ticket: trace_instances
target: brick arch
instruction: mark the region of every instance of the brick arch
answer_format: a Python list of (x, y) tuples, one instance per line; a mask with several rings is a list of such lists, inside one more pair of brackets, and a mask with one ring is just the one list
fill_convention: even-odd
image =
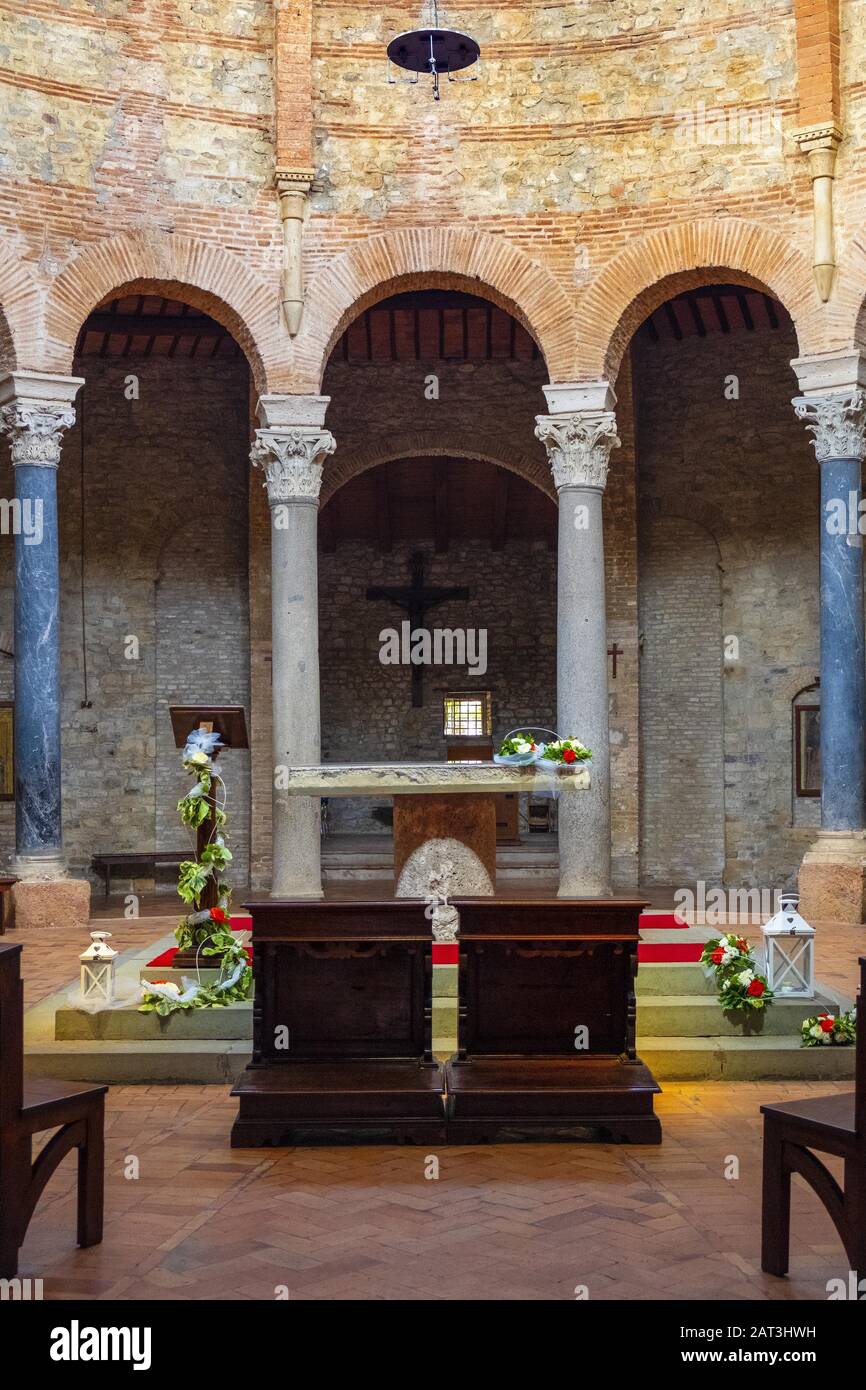
[(70, 372), (78, 331), (93, 308), (113, 293), (153, 292), (181, 300), (209, 314), (230, 331), (247, 356), (257, 389), (261, 392), (280, 388), (280, 363), (287, 357), (288, 339), (281, 324), (278, 299), (274, 286), (260, 279), (243, 260), (216, 245), (191, 238), (158, 233), (142, 233), (112, 237), (93, 243), (55, 279), (48, 299), (45, 322), (49, 371)]
[(0, 374), (16, 368), (40, 369), (40, 330), (42, 321), (43, 295), (36, 280), (28, 268), (12, 256), (6, 256), (0, 263)]
[(794, 320), (801, 355), (818, 350), (825, 332), (822, 310), (809, 263), (800, 250), (779, 233), (739, 219), (708, 219), (661, 229), (628, 243), (605, 267), (583, 295), (577, 314), (578, 380), (603, 378), (614, 380), (631, 337), (647, 316), (670, 296), (719, 280), (722, 275), (726, 281), (773, 292)]
[(480, 230), (449, 227), (425, 227), (394, 230), (364, 239), (324, 266), (307, 285), (304, 321), (293, 348), (293, 392), (318, 392), (330, 352), (346, 327), (360, 312), (392, 294), (412, 289), (457, 288), (491, 300), (518, 319), (533, 337), (544, 357), (551, 381), (565, 381), (571, 378), (575, 356), (574, 311), (572, 298), (544, 265), (504, 238)]
[(419, 457), (451, 457), (478, 460), (502, 467), (520, 476), (548, 495), (556, 505), (557, 498), (547, 458), (528, 454), (506, 439), (493, 436), (487, 431), (474, 433), (461, 427), (450, 429), (446, 426), (427, 431), (408, 429), (385, 440), (374, 441), (358, 449), (345, 451), (339, 448), (325, 467), (320, 505), (324, 506), (341, 487), (357, 476), (382, 464)]
[(839, 319), (840, 336), (838, 342), (829, 346), (845, 346), (848, 342), (866, 351), (866, 230), (854, 236), (840, 259), (833, 296)]

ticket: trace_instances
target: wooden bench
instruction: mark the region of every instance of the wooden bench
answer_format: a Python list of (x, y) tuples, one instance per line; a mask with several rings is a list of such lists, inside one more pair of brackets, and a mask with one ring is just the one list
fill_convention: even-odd
[(429, 926), (420, 903), (392, 899), (388, 902), (267, 901), (252, 902), (255, 988), (253, 1058), (231, 1095), (239, 1097), (239, 1110), (230, 1139), (233, 1147), (296, 1143), (301, 1138), (342, 1130), (387, 1132), (401, 1140), (431, 1143), (444, 1141), (443, 1073), (430, 1054), (429, 980), (431, 955)]
[[(659, 1086), (635, 1054), (635, 978), (641, 901), (512, 900), (460, 898), (461, 1056), (446, 1072), (431, 1057), (431, 933), (420, 900), (252, 902), (255, 987), (253, 1061), (231, 1093), (240, 1100), (231, 1145), (291, 1144), (319, 1129), (383, 1131), (418, 1142), (474, 1142), (510, 1128), (533, 1134), (592, 1126), (612, 1138), (657, 1144), (662, 1136), (652, 1105)], [(577, 1028), (586, 1028), (587, 1049), (575, 1050)]]
[[(20, 943), (0, 944), (0, 1198), (0, 1278), (11, 1279), (17, 1275), (19, 1251), (38, 1200), (60, 1162), (74, 1148), (78, 1148), (78, 1189), (77, 1232), (79, 1246), (89, 1246), (102, 1241), (104, 1170), (104, 1097), (108, 1087), (41, 1079), (23, 1079), (23, 988), (20, 976)], [(32, 1155), (33, 1135), (52, 1129), (57, 1131), (33, 1161)]]
[[(777, 1276), (786, 1275), (789, 1265), (791, 1177), (796, 1172), (811, 1186), (826, 1208), (840, 1236), (852, 1269), (858, 1278), (866, 1278), (866, 1030), (859, 1010), (866, 996), (866, 957), (860, 959), (860, 980), (854, 1092), (760, 1107), (764, 1116), (762, 1241), (762, 1270)], [(844, 1163), (842, 1186), (812, 1150), (841, 1157)]]
[(640, 912), (646, 903), (629, 899), (511, 901), (475, 898), (460, 902), (460, 1046), (458, 1058), (447, 1065), (448, 1138), (469, 1144), (493, 1138), (508, 1128), (529, 1135), (587, 1127), (614, 1141), (661, 1143), (661, 1125), (654, 1112), (654, 1096), (660, 1089), (646, 1066), (637, 1058), (635, 1043), (635, 988)]
[(91, 862), (92, 871), (104, 876), (106, 901), (110, 898), (112, 869), (122, 866), (148, 868), (155, 872), (156, 866), (163, 865), (177, 866), (194, 856), (191, 848), (183, 851), (128, 852), (94, 855)]

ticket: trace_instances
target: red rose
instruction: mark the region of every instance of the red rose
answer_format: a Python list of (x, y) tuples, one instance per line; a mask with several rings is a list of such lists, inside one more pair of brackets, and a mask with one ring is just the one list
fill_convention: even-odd
[(821, 1028), (824, 1033), (832, 1032), (835, 1025), (835, 1019), (826, 1015), (819, 1018), (819, 1023)]
[(720, 965), (723, 961), (724, 953), (722, 948), (718, 948), (712, 952), (711, 961), (716, 965)]
[(536, 748), (536, 746), (535, 742), (530, 742), (530, 749), (534, 751)]
[(217, 907), (210, 910), (210, 914), (211, 920), (221, 924), (229, 924), (230, 918), (222, 908)]
[(752, 997), (758, 997), (762, 996), (765, 990), (765, 985), (760, 979), (754, 979), (748, 986), (747, 994)]
[(576, 759), (576, 754), (574, 750), (570, 749), (566, 749), (563, 755), (564, 761), (569, 764), (574, 762)]

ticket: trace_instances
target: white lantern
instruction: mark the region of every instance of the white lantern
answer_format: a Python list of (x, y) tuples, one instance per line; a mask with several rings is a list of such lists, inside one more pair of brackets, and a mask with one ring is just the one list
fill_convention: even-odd
[(86, 1001), (110, 1003), (115, 999), (115, 963), (118, 952), (106, 944), (112, 933), (105, 931), (91, 931), (91, 944), (80, 956), (81, 967), (80, 984), (82, 999)]
[(767, 979), (769, 986), (777, 996), (805, 998), (814, 998), (814, 943), (815, 931), (798, 912), (799, 896), (793, 892), (780, 894), (780, 910), (761, 928), (764, 941)]

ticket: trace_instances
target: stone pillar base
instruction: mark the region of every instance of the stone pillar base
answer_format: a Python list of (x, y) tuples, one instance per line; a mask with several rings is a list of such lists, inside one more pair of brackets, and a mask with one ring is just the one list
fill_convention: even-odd
[(815, 844), (807, 851), (799, 871), (798, 884), (800, 898), (799, 911), (807, 921), (832, 921), (844, 924), (861, 924), (866, 922), (866, 831), (820, 831)]
[(15, 930), (61, 926), (72, 926), (86, 931), (90, 920), (91, 887), (88, 881), (72, 878), (60, 878), (52, 880), (25, 879), (18, 882), (11, 888), (13, 926)]

